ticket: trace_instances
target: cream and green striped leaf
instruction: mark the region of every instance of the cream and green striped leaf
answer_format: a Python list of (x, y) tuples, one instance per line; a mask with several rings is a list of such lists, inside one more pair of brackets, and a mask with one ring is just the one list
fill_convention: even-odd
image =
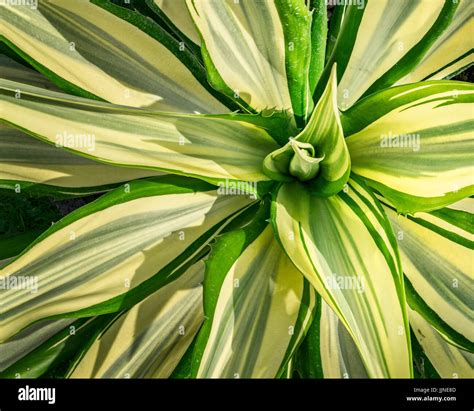
[(149, 297), (138, 304), (112, 324), (92, 345), (70, 376), (74, 378), (168, 378), (171, 374), (193, 340), (203, 321), (202, 284), (204, 269), (204, 264), (200, 262), (192, 266), (173, 282), (165, 286)]
[(28, 84), (33, 86), (47, 89), (55, 91), (60, 91), (60, 89), (44, 75), (22, 64), (3, 54), (0, 54), (0, 68), (1, 78), (16, 82)]
[[(324, 83), (328, 77), (330, 68), (334, 62), (338, 62), (338, 104), (344, 111), (366, 94), (392, 85), (417, 65), (428, 52), (432, 46), (448, 27), (460, 3), (449, 0), (424, 0), (420, 1), (404, 0), (397, 1), (383, 0), (368, 0), (360, 4), (351, 4), (346, 7), (344, 22), (322, 78)], [(315, 98), (322, 94), (321, 83), (316, 90)]]
[(298, 349), (296, 356), (296, 366), (298, 374), (302, 378), (336, 378), (340, 379), (357, 378), (367, 378), (367, 373), (357, 348), (352, 338), (333, 310), (322, 300), (320, 300), (320, 306), (302, 344)]
[(9, 366), (0, 372), (0, 378), (65, 378), (81, 359), (98, 336), (117, 319), (120, 313), (114, 313), (90, 318), (81, 318), (76, 320), (66, 319), (39, 322), (30, 326), (7, 342), (0, 345), (0, 347), (8, 349), (17, 343), (27, 349), (18, 352), (14, 360), (8, 362)]
[(0, 124), (0, 188), (13, 190), (18, 194), (22, 193), (35, 194), (45, 194), (57, 196), (80, 196), (109, 190), (120, 183), (161, 174), (157, 171), (113, 166), (93, 161), (83, 157), (74, 155), (69, 152), (37, 140), (19, 130), (4, 124)]
[(340, 33), (344, 19), (346, 13), (347, 3), (336, 4), (332, 10), (332, 14), (329, 20), (329, 26), (327, 34), (326, 56), (325, 63), (329, 61)]
[(474, 156), (474, 143), (472, 136), (474, 125), (472, 114), (474, 107), (474, 86), (469, 83), (446, 81), (430, 81), (391, 88), (372, 95), (359, 103), (342, 115), (342, 122), (351, 158), (353, 172), (365, 178), (370, 186), (377, 190), (394, 205), (399, 212), (408, 213), (438, 209), (474, 194), (473, 168)]
[[(474, 305), (472, 301), (474, 279), (472, 251), (474, 247), (474, 223), (472, 214), (464, 210), (444, 209), (429, 213), (420, 212), (406, 217), (399, 215), (389, 207), (384, 207), (398, 240), (404, 274), (408, 278), (407, 289), (408, 301), (412, 308), (418, 311), (440, 332), (456, 344), (470, 350), (474, 350)], [(474, 200), (467, 199), (471, 204)]]
[(352, 338), (345, 327), (331, 308), (322, 300), (321, 316), (320, 319), (320, 343), (321, 361), (324, 378), (367, 378), (368, 376), (363, 361), (355, 344)]
[(34, 136), (53, 144), (58, 144), (81, 155), (110, 164), (164, 171), (193, 176), (198, 176), (209, 181), (224, 180), (260, 181), (268, 179), (261, 170), (261, 164), (266, 155), (279, 146), (263, 129), (227, 116), (222, 117), (159, 113), (123, 107), (53, 92), (1, 79), (3, 120)]
[(474, 56), (472, 38), (472, 27), (474, 23), (473, 4), (471, 0), (459, 0), (459, 5), (449, 26), (431, 47), (429, 51), (423, 58), (417, 67), (396, 83), (398, 85), (410, 83), (425, 80), (438, 80), (446, 78), (450, 78), (466, 68), (472, 65), (474, 61)]
[(449, 342), (421, 315), (413, 310), (409, 309), (409, 313), (410, 323), (413, 329), (414, 333), (425, 353), (436, 370), (442, 378), (474, 378), (474, 354), (470, 352), (457, 347)]
[[(22, 358), (29, 355), (52, 337), (66, 328), (75, 320), (72, 319), (58, 320), (39, 322), (27, 328), (9, 341), (4, 343), (0, 344), (0, 378), (7, 378), (7, 373), (12, 376), (25, 377), (15, 366)], [(10, 368), (10, 371), (4, 371)]]
[(172, 24), (190, 40), (197, 45), (201, 45), (201, 39), (190, 14), (187, 8), (186, 0), (146, 0), (147, 4), (154, 9), (154, 6), (161, 10), (168, 19), (171, 24)]
[(368, 375), (372, 377), (412, 377), (411, 352), (403, 280), (396, 244), (390, 225), (379, 203), (366, 188), (356, 181), (351, 179), (347, 191), (328, 198), (313, 196), (300, 183), (288, 183), (281, 185), (274, 197), (272, 209), (272, 219), (276, 233), (285, 251), (296, 266), (307, 278), (326, 302), (335, 312), (349, 332), (359, 351)]
[[(225, 94), (258, 111), (273, 108), (277, 110), (291, 110), (292, 102), (288, 85), (285, 58), (286, 54), (285, 33), (276, 3), (244, 0), (237, 2), (233, 0), (187, 0), (188, 8), (202, 37), (202, 51), (211, 84)], [(297, 49), (302, 46), (295, 43)]]
[(205, 321), (197, 339), (192, 358), (192, 376), (204, 378), (274, 378), (282, 375), (291, 356), (309, 325), (316, 298), (314, 291), (308, 283), (283, 252), (275, 240), (271, 226), (264, 220), (268, 210), (259, 213), (253, 223), (242, 229), (228, 233), (218, 239), (206, 264), (204, 287), (204, 303)]
[(47, 76), (55, 83), (69, 92), (83, 96), (99, 98), (116, 104), (138, 107), (150, 107), (164, 111), (215, 113), (227, 112), (226, 107), (212, 96), (177, 57), (186, 55), (186, 51), (179, 53), (179, 43), (169, 36), (160, 32), (158, 24), (155, 31), (158, 40), (112, 13), (87, 0), (42, 0), (36, 10), (27, 5), (1, 5), (0, 10), (2, 17), (2, 39), (38, 70)]
[(311, 192), (319, 196), (330, 196), (339, 192), (346, 184), (350, 174), (351, 166), (351, 161), (344, 137), (337, 104), (337, 83), (336, 64), (332, 69), (329, 81), (323, 94), (317, 104), (306, 127), (295, 139), (300, 142), (312, 144), (316, 151), (316, 157), (324, 157), (319, 164), (320, 168), (319, 174), (309, 185)]
[(251, 203), (245, 196), (218, 196), (214, 187), (200, 181), (171, 176), (163, 176), (152, 179), (132, 182), (127, 187), (119, 188), (69, 215), (54, 225), (33, 243), (19, 256), (0, 270), (0, 277), (3, 287), (0, 292), (0, 341), (4, 341), (31, 323), (48, 317), (85, 317), (119, 311), (131, 306), (171, 280), (203, 253), (208, 242), (229, 222), (230, 218)]

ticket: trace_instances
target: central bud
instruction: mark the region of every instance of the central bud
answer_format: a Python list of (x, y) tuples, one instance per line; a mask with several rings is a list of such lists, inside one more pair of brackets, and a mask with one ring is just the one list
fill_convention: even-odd
[(337, 194), (343, 189), (349, 178), (351, 169), (350, 155), (346, 144), (337, 103), (337, 72), (335, 64), (331, 70), (327, 84), (303, 130), (294, 138), (290, 138), (288, 143), (267, 155), (263, 163), (263, 171), (271, 180), (283, 182), (298, 181), (302, 182), (310, 193), (316, 196), (327, 197)]
[(271, 178), (276, 181), (290, 181), (296, 179), (302, 182), (306, 182), (312, 180), (317, 177), (320, 169), (320, 163), (324, 158), (324, 156), (317, 156), (315, 147), (309, 143), (299, 141), (291, 137), (288, 143), (283, 147), (269, 154), (265, 159), (263, 165), (263, 171)]

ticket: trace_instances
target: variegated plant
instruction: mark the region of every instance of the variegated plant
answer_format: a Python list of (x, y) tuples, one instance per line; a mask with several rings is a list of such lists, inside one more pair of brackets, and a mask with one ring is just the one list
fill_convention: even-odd
[(433, 366), (432, 375), (473, 377), (473, 219), (473, 85), (448, 79), (472, 65), (472, 0), (376, 0), (336, 2), (328, 32), (325, 0), (123, 0), (5, 0), (1, 7), (1, 87), (0, 186), (19, 195), (69, 197), (108, 192), (57, 222), (19, 254), (9, 247), (15, 239), (1, 239), (0, 304), (0, 375), (4, 377), (413, 377)]

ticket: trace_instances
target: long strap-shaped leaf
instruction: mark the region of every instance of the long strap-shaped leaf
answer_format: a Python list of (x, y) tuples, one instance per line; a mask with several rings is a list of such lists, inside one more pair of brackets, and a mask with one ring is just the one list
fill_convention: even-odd
[(441, 377), (446, 379), (453, 378), (474, 378), (474, 354), (454, 346), (444, 339), (442, 335), (425, 320), (422, 315), (410, 309), (409, 312), (410, 323), (413, 327), (414, 333), (420, 344), (431, 362)]
[(152, 3), (158, 7), (168, 18), (171, 22), (174, 25), (192, 41), (199, 46), (202, 43), (186, 4), (186, 0), (147, 0), (147, 3)]
[(8, 188), (13, 190), (17, 193), (26, 193), (51, 194), (55, 196), (63, 196), (84, 195), (109, 190), (119, 183), (161, 174), (157, 171), (112, 166), (74, 155), (60, 148), (55, 147), (32, 138), (21, 131), (10, 126), (0, 124), (0, 188)]
[(357, 348), (352, 338), (345, 327), (331, 308), (322, 300), (322, 305), (320, 321), (320, 346), (322, 369), (325, 378), (367, 378), (367, 373)]
[(0, 79), (2, 90), (3, 117), (8, 123), (53, 144), (61, 145), (82, 155), (108, 163), (154, 169), (193, 176), (200, 176), (211, 180), (226, 179), (249, 181), (269, 180), (261, 171), (261, 164), (265, 156), (278, 147), (272, 138), (262, 129), (249, 124), (224, 118), (188, 115), (178, 115), (148, 112), (74, 97)]
[(331, 196), (341, 191), (349, 178), (351, 167), (351, 162), (347, 146), (345, 141), (337, 104), (337, 85), (336, 64), (332, 69), (329, 81), (323, 94), (317, 104), (306, 127), (296, 138), (297, 141), (308, 143), (315, 147), (317, 156), (323, 157), (320, 163), (320, 172), (315, 181), (310, 183), (310, 189), (318, 195), (325, 196)]
[(298, 349), (296, 356), (296, 366), (298, 374), (301, 378), (336, 378), (340, 379), (359, 378), (367, 378), (367, 373), (357, 348), (352, 338), (342, 323), (334, 312), (323, 299), (320, 308), (313, 321), (302, 344)]
[[(49, 77), (60, 86), (71, 92), (88, 97), (95, 96), (113, 103), (138, 107), (151, 106), (166, 111), (215, 113), (226, 112), (225, 106), (211, 96), (192, 74), (168, 48), (139, 29), (87, 0), (41, 0), (36, 10), (28, 5), (2, 5), (0, 9), (2, 14), (2, 38), (37, 69)], [(161, 40), (166, 44), (166, 37)], [(176, 48), (180, 47), (176, 41)]]
[(1, 78), (16, 82), (28, 84), (33, 86), (47, 89), (55, 91), (61, 91), (58, 87), (45, 76), (29, 67), (16, 61), (12, 58), (4, 54), (0, 54), (0, 66)]
[[(474, 308), (472, 300), (474, 277), (471, 254), (474, 247), (473, 236), (473, 217), (468, 211), (445, 209), (430, 213), (418, 213), (413, 217), (398, 216), (390, 207), (384, 207), (391, 222), (398, 241), (404, 272), (415, 291), (424, 301), (429, 309), (421, 313), (441, 332), (460, 345), (474, 347)], [(425, 305), (417, 305), (416, 310), (424, 309)], [(464, 201), (473, 202), (472, 198)], [(442, 327), (444, 322), (449, 327)], [(429, 314), (434, 310), (435, 316)]]
[[(67, 327), (75, 320), (72, 319), (63, 319), (59, 320), (40, 322), (27, 328), (8, 342), (0, 344), (0, 376), (4, 377), (3, 371), (16, 363), (47, 341), (56, 334)], [(18, 373), (15, 371), (12, 376)], [(21, 377), (21, 374), (16, 377)]]
[(249, 204), (249, 200), (243, 196), (217, 196), (215, 191), (206, 184), (180, 178), (164, 176), (153, 180), (132, 182), (128, 188), (120, 188), (92, 203), (74, 212), (50, 228), (21, 255), (0, 270), (1, 287), (0, 296), (0, 342), (10, 337), (29, 324), (43, 318), (66, 314), (70, 316), (83, 317), (118, 311), (132, 305), (157, 289), (160, 284), (165, 284), (189, 262), (198, 256), (203, 248), (222, 227), (227, 218)]
[(342, 115), (342, 122), (351, 158), (353, 172), (367, 179), (370, 185), (379, 191), (401, 212), (428, 211), (443, 207), (474, 194), (473, 178), (474, 142), (472, 138), (474, 127), (472, 112), (474, 105), (474, 85), (467, 83), (448, 81), (431, 81), (388, 89), (367, 98)]
[[(254, 109), (260, 111), (270, 108), (281, 110), (291, 110), (292, 104), (288, 86), (285, 62), (285, 40), (284, 30), (277, 6), (273, 1), (221, 0), (187, 0), (189, 10), (203, 39), (202, 47), (210, 81), (219, 90), (240, 100)], [(295, 42), (294, 46), (299, 50), (302, 45)]]
[(281, 186), (274, 198), (272, 220), (280, 242), (293, 262), (312, 284), (345, 325), (357, 345), (369, 377), (410, 377), (412, 373), (408, 322), (405, 310), (405, 299), (401, 269), (396, 248), (396, 243), (388, 221), (376, 199), (363, 187), (355, 181), (350, 181), (348, 192), (327, 198), (311, 196), (300, 183), (289, 183)]
[(120, 317), (91, 347), (72, 374), (71, 378), (165, 378), (169, 377), (192, 341), (203, 320), (202, 291), (202, 284), (204, 269), (204, 264), (200, 262), (191, 267), (175, 281), (167, 285)]
[(471, 35), (474, 22), (473, 5), (471, 0), (460, 0), (451, 2), (454, 4), (459, 3), (451, 23), (448, 27), (432, 46), (421, 62), (406, 76), (398, 81), (396, 85), (405, 84), (429, 79), (434, 80), (438, 80), (451, 77), (474, 63), (474, 53)]
[[(274, 2), (279, 14), (280, 20), (282, 23), (285, 46), (285, 57), (286, 73), (293, 111), (297, 117), (303, 123), (309, 116), (313, 108), (312, 90), (310, 90), (310, 76), (319, 76), (318, 57), (322, 57), (323, 53), (318, 54), (312, 47), (312, 21), (319, 18), (314, 16), (314, 12), (310, 13), (304, 0), (275, 0)], [(323, 31), (320, 41), (324, 42), (326, 38)]]
[(391, 85), (404, 76), (417, 64), (430, 49), (433, 44), (448, 27), (459, 4), (450, 0), (423, 0), (419, 1), (405, 0), (396, 1), (386, 0), (368, 0), (360, 4), (347, 5), (343, 25), (321, 83), (316, 92), (316, 96), (320, 95), (329, 74), (328, 69), (334, 62), (338, 62), (338, 77), (339, 81), (338, 96), (339, 107), (347, 109), (363, 96), (369, 89), (373, 92)]
[(272, 378), (281, 374), (294, 349), (303, 336), (309, 323), (315, 302), (315, 293), (279, 247), (274, 238), (272, 229), (260, 214), (253, 224), (243, 229), (224, 235), (217, 241), (207, 262), (204, 286), (205, 322), (199, 334), (193, 355), (192, 372), (194, 376), (212, 378), (222, 377), (233, 378)]

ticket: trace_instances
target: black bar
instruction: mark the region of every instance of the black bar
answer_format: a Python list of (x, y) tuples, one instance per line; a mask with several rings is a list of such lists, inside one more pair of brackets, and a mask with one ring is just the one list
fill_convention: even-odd
[[(385, 406), (397, 410), (473, 410), (472, 380), (461, 379), (439, 380), (246, 380), (48, 380), (18, 380), (0, 380), (0, 411), (35, 410), (57, 410), (82, 409), (88, 411), (104, 408), (108, 410), (113, 407), (126, 408), (133, 410), (174, 408), (173, 404), (179, 409), (185, 406), (203, 408), (212, 405), (224, 408), (241, 406), (245, 409), (253, 408), (258, 402), (266, 409), (272, 404), (280, 405), (291, 404), (293, 409), (303, 407), (318, 410), (339, 409), (344, 406), (353, 408), (383, 410)], [(55, 388), (54, 402), (46, 390), (36, 391), (31, 388)], [(35, 401), (33, 395), (43, 398)]]

